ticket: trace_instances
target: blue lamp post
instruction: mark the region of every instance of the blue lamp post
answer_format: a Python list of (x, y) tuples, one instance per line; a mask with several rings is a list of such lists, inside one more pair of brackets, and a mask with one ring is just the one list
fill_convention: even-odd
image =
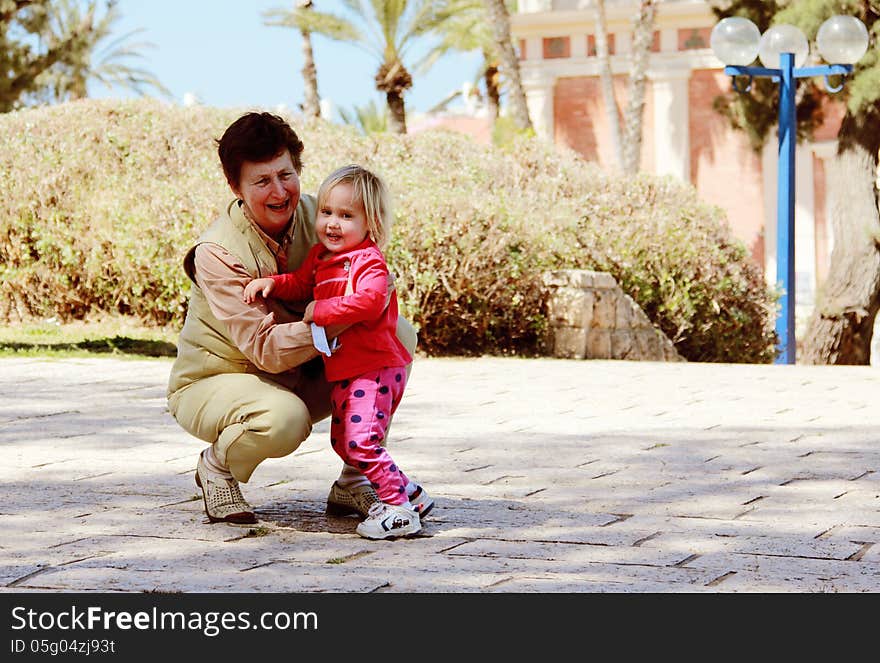
[[(798, 28), (790, 25), (774, 26), (761, 35), (754, 23), (742, 17), (726, 17), (714, 27), (711, 36), (711, 46), (716, 56), (726, 65), (724, 72), (733, 77), (734, 90), (747, 93), (753, 77), (770, 77), (780, 85), (778, 120), (777, 279), (782, 292), (780, 301), (781, 309), (776, 322), (776, 331), (779, 341), (776, 364), (794, 364), (796, 359), (795, 320), (795, 158), (796, 136), (795, 95), (798, 78), (825, 76), (827, 90), (838, 92), (842, 87), (831, 88), (827, 78), (832, 75), (845, 75), (852, 72), (853, 66), (867, 51), (868, 35), (864, 24), (855, 17), (837, 15), (824, 22), (817, 33), (817, 45), (824, 60), (832, 64), (803, 67), (810, 50), (806, 38)], [(735, 76), (749, 76), (749, 85), (741, 90), (737, 85)], [(764, 67), (750, 66), (758, 55)]]

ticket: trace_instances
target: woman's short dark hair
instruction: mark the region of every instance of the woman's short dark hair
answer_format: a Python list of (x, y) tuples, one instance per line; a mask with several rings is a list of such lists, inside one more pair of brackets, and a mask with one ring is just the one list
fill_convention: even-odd
[(228, 127), (221, 138), (217, 141), (219, 157), (227, 180), (230, 185), (239, 187), (241, 168), (245, 161), (262, 162), (271, 160), (287, 149), (292, 159), (295, 170), (299, 175), (302, 166), (301, 157), (304, 146), (288, 123), (279, 116), (266, 112), (250, 112), (241, 116)]

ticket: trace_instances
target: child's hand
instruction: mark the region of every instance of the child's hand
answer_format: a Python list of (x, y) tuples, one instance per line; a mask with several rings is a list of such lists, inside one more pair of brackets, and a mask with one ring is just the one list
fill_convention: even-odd
[(259, 294), (264, 298), (268, 297), (274, 288), (274, 280), (270, 278), (258, 278), (252, 280), (245, 286), (244, 293), (244, 301), (247, 303), (253, 303)]
[(306, 307), (303, 318), (303, 323), (310, 323), (314, 321), (314, 314), (315, 302), (311, 301)]

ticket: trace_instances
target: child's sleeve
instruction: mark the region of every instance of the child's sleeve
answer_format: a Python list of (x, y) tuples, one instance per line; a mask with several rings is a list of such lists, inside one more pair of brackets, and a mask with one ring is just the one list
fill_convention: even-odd
[(315, 323), (322, 326), (333, 324), (342, 324), (347, 325), (365, 321), (374, 320), (380, 316), (386, 307), (388, 276), (387, 266), (380, 254), (372, 252), (352, 261), (351, 268), (352, 294), (334, 297), (316, 301), (313, 315)]
[(304, 301), (311, 300), (313, 296), (315, 265), (312, 252), (310, 252), (299, 268), (292, 272), (271, 276), (275, 284), (271, 297), (288, 301)]

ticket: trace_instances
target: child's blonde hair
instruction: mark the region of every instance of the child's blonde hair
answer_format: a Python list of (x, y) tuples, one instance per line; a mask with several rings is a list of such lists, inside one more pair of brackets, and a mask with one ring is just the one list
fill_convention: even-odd
[(321, 184), (317, 194), (317, 204), (319, 210), (324, 207), (329, 192), (336, 186), (343, 183), (348, 183), (352, 185), (353, 193), (353, 203), (362, 202), (365, 212), (369, 237), (378, 245), (380, 249), (384, 249), (390, 239), (391, 227), (391, 219), (390, 198), (386, 185), (378, 175), (356, 164), (351, 164), (338, 169), (329, 175)]

